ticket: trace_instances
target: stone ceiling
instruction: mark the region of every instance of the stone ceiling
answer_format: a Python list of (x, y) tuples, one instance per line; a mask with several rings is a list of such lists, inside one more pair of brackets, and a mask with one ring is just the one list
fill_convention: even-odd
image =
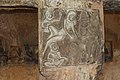
[(120, 0), (104, 0), (104, 10), (107, 11), (120, 11)]

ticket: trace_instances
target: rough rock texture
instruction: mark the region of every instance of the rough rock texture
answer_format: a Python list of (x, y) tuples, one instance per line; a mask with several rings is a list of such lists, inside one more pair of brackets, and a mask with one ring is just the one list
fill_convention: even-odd
[(104, 0), (104, 10), (107, 11), (120, 11), (120, 0)]
[(105, 15), (105, 40), (108, 41), (112, 41), (113, 45), (113, 49), (119, 49), (120, 47), (120, 45), (117, 44), (120, 44), (120, 26), (119, 28), (120, 20), (120, 14), (118, 13), (116, 13), (112, 12), (114, 13), (110, 12), (112, 13), (106, 12), (105, 13), (104, 17)]
[(24, 6), (33, 7), (37, 7), (39, 2), (38, 1), (40, 0), (0, 0), (0, 6), (22, 6), (20, 5)]
[(2, 39), (6, 45), (6, 46), (8, 49), (10, 45), (14, 44), (19, 46), (23, 46), (24, 44), (37, 45), (38, 43), (37, 44), (38, 40), (38, 19), (37, 10), (13, 10), (9, 11), (1, 10), (0, 13), (0, 39)]
[(105, 63), (100, 76), (100, 80), (120, 80), (120, 50), (118, 50), (114, 52), (114, 57), (112, 62)]
[(0, 67), (0, 80), (38, 80), (38, 67), (35, 65), (10, 65), (9, 67), (5, 66), (7, 67)]
[(44, 68), (44, 70), (41, 70), (44, 72), (42, 73), (45, 79), (48, 80), (90, 80), (88, 79), (95, 80), (96, 79), (97, 71), (97, 69), (96, 69), (98, 66), (98, 64), (86, 64), (84, 65), (85, 64), (78, 66), (69, 66), (65, 67), (53, 68)]

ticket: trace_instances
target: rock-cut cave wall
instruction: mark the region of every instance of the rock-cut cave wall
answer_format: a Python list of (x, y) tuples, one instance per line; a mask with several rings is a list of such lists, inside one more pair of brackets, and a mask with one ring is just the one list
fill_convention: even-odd
[(4, 43), (7, 48), (7, 49), (12, 45), (17, 46), (21, 46), (21, 47), (25, 44), (33, 45), (37, 45), (38, 43), (38, 18), (37, 14), (38, 16), (37, 10), (15, 10), (9, 11), (1, 10), (0, 13), (0, 37)]

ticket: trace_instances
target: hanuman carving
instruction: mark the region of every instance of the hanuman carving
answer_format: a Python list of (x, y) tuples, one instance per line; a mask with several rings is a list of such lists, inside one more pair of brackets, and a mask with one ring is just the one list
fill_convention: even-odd
[(65, 10), (57, 8), (46, 8), (48, 9), (43, 9), (42, 27), (44, 32), (44, 41), (43, 56), (44, 54), (43, 61), (43, 65), (49, 67), (57, 67), (71, 65), (89, 64), (90, 63), (96, 62), (100, 56), (102, 51), (102, 46), (99, 45), (103, 42), (101, 41), (102, 35), (100, 28), (101, 26), (101, 22), (99, 16), (99, 11), (97, 10), (90, 11), (88, 10), (81, 10), (69, 9)]

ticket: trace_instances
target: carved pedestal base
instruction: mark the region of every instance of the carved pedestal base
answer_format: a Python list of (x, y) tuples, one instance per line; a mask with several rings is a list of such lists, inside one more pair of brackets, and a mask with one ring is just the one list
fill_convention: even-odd
[(95, 64), (88, 64), (77, 66), (69, 66), (65, 67), (53, 68), (44, 68), (42, 72), (41, 71), (41, 76), (40, 80), (42, 79), (43, 80), (42, 78), (43, 76), (45, 80), (96, 80), (97, 72), (97, 70), (98, 64), (94, 63)]

